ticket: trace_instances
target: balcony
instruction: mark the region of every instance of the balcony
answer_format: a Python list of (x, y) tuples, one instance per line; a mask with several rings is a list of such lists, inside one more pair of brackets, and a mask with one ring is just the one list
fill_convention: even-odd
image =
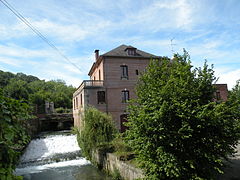
[(82, 90), (83, 89), (89, 89), (100, 88), (104, 87), (104, 81), (102, 80), (84, 80), (74, 93), (73, 96), (74, 97), (78, 95)]
[(85, 88), (96, 88), (103, 87), (103, 85), (104, 81), (102, 80), (84, 80), (80, 86), (80, 89)]

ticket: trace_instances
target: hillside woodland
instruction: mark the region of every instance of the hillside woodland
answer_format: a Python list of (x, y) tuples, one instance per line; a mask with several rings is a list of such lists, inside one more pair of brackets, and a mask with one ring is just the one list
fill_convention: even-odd
[(40, 112), (43, 111), (44, 107), (45, 101), (54, 102), (54, 107), (55, 105), (56, 110), (66, 109), (70, 110), (72, 107), (72, 95), (75, 90), (74, 86), (67, 86), (63, 80), (53, 80), (49, 81), (41, 80), (37, 77), (30, 75), (28, 75), (21, 73), (14, 74), (10, 72), (5, 72), (0, 70), (0, 88), (3, 92), (3, 96), (11, 98), (25, 102), (35, 109), (32, 110)]

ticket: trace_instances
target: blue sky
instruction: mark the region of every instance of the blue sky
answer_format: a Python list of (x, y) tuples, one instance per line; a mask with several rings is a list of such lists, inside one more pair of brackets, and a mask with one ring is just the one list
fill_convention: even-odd
[(4, 6), (0, 2), (0, 70), (14, 72), (12, 73), (22, 72), (26, 74), (30, 74), (46, 80), (57, 79), (64, 79), (69, 86), (71, 84), (76, 87), (80, 85), (81, 81), (88, 78), (87, 74), (94, 60), (94, 50), (99, 49), (101, 54), (110, 50), (122, 44), (131, 45), (137, 48), (156, 55), (172, 57), (171, 40), (173, 38), (173, 48), (174, 52), (182, 53), (184, 47), (190, 54), (192, 63), (196, 67), (202, 66), (206, 58), (209, 65), (214, 64), (215, 75), (219, 78), (218, 83), (227, 83), (230, 90), (240, 78), (240, 0), (234, 0), (127, 0), (40, 0), (7, 0), (13, 7), (19, 11), (22, 15), (73, 62), (82, 70), (80, 71), (73, 66), (58, 54), (35, 34), (24, 24), (19, 20)]

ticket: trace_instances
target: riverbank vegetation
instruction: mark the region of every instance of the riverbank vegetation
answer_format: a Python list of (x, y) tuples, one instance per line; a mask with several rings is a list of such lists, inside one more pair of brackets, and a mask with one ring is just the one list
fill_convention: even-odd
[[(216, 174), (223, 173), (222, 169), (225, 161), (229, 156), (233, 154), (236, 146), (240, 137), (239, 114), (240, 105), (239, 99), (233, 96), (238, 96), (237, 90), (233, 90), (229, 99), (227, 102), (215, 101), (214, 96), (215, 89), (213, 85), (216, 79), (212, 67), (208, 67), (206, 63), (200, 68), (193, 69), (191, 64), (189, 55), (185, 51), (183, 56), (176, 54), (173, 59), (163, 58), (160, 60), (152, 60), (146, 71), (140, 78), (136, 91), (138, 98), (129, 106), (128, 127), (125, 140), (135, 153), (139, 164), (145, 173), (146, 179), (150, 180), (163, 179), (214, 179)], [(239, 84), (235, 89), (239, 88)]]
[(84, 123), (84, 127), (80, 132), (79, 130), (78, 135), (77, 137), (79, 145), (81, 148), (83, 154), (87, 159), (92, 160), (92, 153), (96, 150), (111, 151), (110, 149), (112, 148), (111, 145), (112, 140), (115, 138), (116, 132), (117, 132), (112, 120), (111, 116), (108, 115), (92, 107), (88, 107), (85, 111), (84, 113), (84, 117), (83, 121)]
[(67, 112), (71, 111), (72, 107), (72, 95), (75, 90), (75, 88), (71, 86), (67, 86), (65, 82), (61, 80), (55, 80), (49, 81), (41, 80), (34, 76), (21, 73), (13, 74), (14, 73), (0, 71), (0, 86), (3, 90), (3, 95), (17, 100), (21, 100), (27, 103), (33, 107), (33, 110), (37, 113), (43, 113), (44, 109), (45, 101), (54, 102), (55, 109), (59, 112)]
[(0, 91), (0, 174), (1, 180), (21, 179), (21, 177), (17, 177), (13, 175), (13, 172), (23, 149), (27, 144), (29, 142), (30, 138), (27, 133), (27, 120), (31, 118), (31, 116), (29, 113), (30, 109), (28, 105), (17, 100), (10, 98), (4, 97), (1, 88)]
[(93, 152), (98, 151), (101, 153), (105, 153), (110, 152), (115, 154), (121, 160), (126, 161), (132, 159), (134, 155), (131, 148), (123, 141), (123, 134), (120, 134), (117, 130), (114, 124), (111, 116), (106, 114), (106, 113), (100, 111), (93, 107), (89, 107), (85, 110), (84, 115), (84, 127), (81, 131), (75, 128), (73, 128), (72, 132), (77, 134), (77, 138), (79, 146), (80, 146), (83, 154), (87, 159), (92, 160), (93, 160)]

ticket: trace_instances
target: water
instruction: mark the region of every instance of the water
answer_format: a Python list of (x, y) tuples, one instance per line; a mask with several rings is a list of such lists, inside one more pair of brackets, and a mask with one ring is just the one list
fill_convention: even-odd
[(81, 151), (77, 144), (76, 135), (68, 134), (61, 132), (57, 134), (49, 134), (43, 133), (37, 138), (31, 141), (24, 153), (20, 159), (20, 162), (15, 171), (15, 175), (20, 175), (24, 177), (24, 180), (110, 180), (110, 178), (105, 175), (96, 168), (92, 166), (90, 162), (81, 156)]

